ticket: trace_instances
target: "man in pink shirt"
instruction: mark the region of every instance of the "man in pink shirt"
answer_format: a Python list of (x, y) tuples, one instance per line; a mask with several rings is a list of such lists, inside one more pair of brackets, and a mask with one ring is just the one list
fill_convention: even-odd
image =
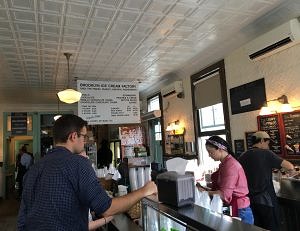
[(211, 136), (206, 142), (206, 148), (211, 158), (217, 161), (221, 161), (220, 165), (218, 170), (212, 174), (212, 186), (211, 191), (208, 191), (209, 195), (219, 194), (222, 200), (227, 204), (232, 205), (232, 215), (240, 217), (243, 222), (246, 223), (253, 224), (254, 222), (252, 211), (250, 207), (250, 201), (247, 195), (249, 191), (248, 190), (247, 182), (246, 177), (244, 171), (242, 167), (237, 160), (233, 158), (231, 149), (228, 143), (219, 136)]

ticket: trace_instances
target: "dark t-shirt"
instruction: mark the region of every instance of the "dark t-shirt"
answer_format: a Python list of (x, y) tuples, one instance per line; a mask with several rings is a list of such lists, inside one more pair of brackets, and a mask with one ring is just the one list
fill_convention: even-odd
[(251, 203), (257, 203), (266, 205), (273, 206), (272, 199), (274, 197), (275, 193), (272, 181), (272, 169), (275, 168), (280, 169), (283, 159), (278, 156), (270, 150), (254, 148), (247, 151), (240, 156), (239, 160), (244, 169), (246, 176), (248, 184), (249, 192), (249, 196), (251, 200)]
[(112, 162), (112, 152), (109, 147), (105, 146), (102, 146), (97, 152), (97, 163), (98, 167), (102, 168), (106, 166), (109, 167), (109, 166)]
[(18, 230), (88, 230), (88, 212), (89, 208), (97, 214), (100, 215), (110, 207), (111, 203), (111, 199), (100, 185), (89, 160), (79, 155), (74, 154), (62, 147), (58, 147), (51, 150), (47, 155), (29, 169), (24, 178), (24, 187), (18, 219)]

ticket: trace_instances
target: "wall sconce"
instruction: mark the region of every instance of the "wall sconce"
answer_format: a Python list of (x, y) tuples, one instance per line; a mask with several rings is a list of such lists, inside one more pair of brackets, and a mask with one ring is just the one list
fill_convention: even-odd
[[(289, 105), (288, 99), (286, 95), (283, 95), (279, 97), (278, 98), (266, 101), (260, 111), (259, 115), (266, 115), (275, 113), (280, 112), (292, 112), (294, 110), (290, 104)], [(272, 102), (270, 101), (278, 101), (280, 103), (279, 108), (280, 109), (276, 108), (278, 107), (272, 108), (268, 106), (268, 102)]]
[(170, 132), (177, 135), (185, 133), (184, 132), (184, 127), (181, 125), (180, 124), (179, 120), (177, 120), (175, 121), (170, 123), (169, 122), (167, 127), (166, 130), (168, 132)]

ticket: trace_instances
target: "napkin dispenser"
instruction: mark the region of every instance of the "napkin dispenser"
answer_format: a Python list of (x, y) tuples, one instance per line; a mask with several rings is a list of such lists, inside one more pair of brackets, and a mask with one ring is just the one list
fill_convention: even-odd
[(186, 205), (194, 204), (195, 200), (195, 195), (194, 176), (190, 174), (181, 175), (174, 171), (169, 171), (160, 174), (157, 176), (157, 180), (158, 196), (159, 201), (176, 207), (180, 207)]

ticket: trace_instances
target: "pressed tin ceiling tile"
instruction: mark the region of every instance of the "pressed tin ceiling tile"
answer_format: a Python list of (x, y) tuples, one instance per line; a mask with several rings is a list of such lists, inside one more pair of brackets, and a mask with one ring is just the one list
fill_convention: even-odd
[[(4, 59), (8, 69), (4, 70), (5, 76), (0, 73), (1, 84), (0, 89), (0, 102), (5, 99), (3, 88), (13, 86), (17, 89), (32, 88), (40, 92), (40, 100), (56, 103), (56, 92), (67, 85), (65, 52), (72, 52), (70, 75), (89, 80), (107, 80), (111, 78), (124, 81), (137, 80), (141, 82), (140, 87), (141, 91), (147, 90), (156, 81), (185, 66), (190, 67), (192, 59), (205, 62), (214, 55), (223, 54), (235, 48), (235, 43), (230, 43), (233, 33), (241, 38), (245, 38), (243, 29), (250, 25), (256, 29), (247, 33), (247, 35), (262, 33), (267, 27), (258, 27), (259, 23), (275, 24), (286, 21), (290, 18), (298, 16), (300, 7), (299, 0), (279, 0), (129, 0), (0, 0), (0, 59)], [(273, 12), (262, 20), (261, 16)]]

